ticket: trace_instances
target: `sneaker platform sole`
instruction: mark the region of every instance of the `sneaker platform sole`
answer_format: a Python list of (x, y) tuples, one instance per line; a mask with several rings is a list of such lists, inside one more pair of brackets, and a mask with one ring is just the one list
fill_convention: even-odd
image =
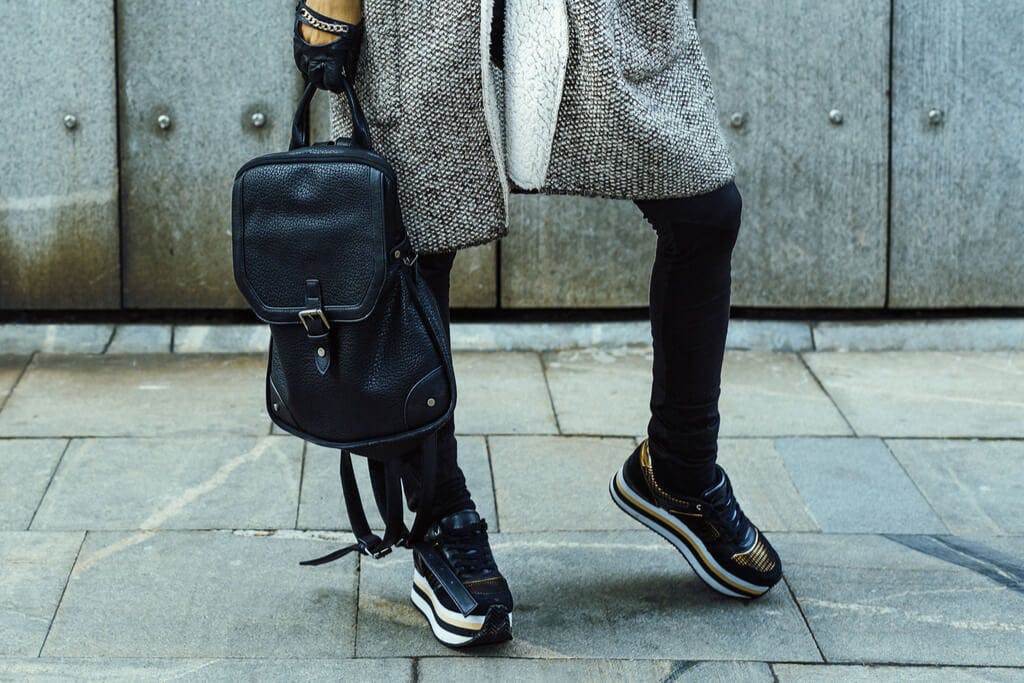
[(458, 612), (446, 608), (438, 599), (424, 576), (414, 569), (413, 584), (411, 598), (414, 605), (426, 618), (435, 637), (444, 645), (454, 648), (461, 648), (480, 645), (501, 643), (512, 639), (510, 611), (499, 605), (490, 606), (485, 616), (473, 615), (465, 616)]
[(711, 588), (727, 596), (748, 599), (756, 598), (770, 590), (771, 586), (762, 586), (751, 583), (729, 572), (716, 561), (698, 537), (664, 510), (649, 503), (626, 483), (622, 468), (612, 478), (609, 488), (611, 496), (616, 505), (626, 513), (664, 538), (676, 548), (699, 577)]

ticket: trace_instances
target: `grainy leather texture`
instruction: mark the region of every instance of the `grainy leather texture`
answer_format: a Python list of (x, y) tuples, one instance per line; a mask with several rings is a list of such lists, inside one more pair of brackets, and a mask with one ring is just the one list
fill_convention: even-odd
[(364, 150), (318, 145), (315, 151), (302, 150), (268, 155), (249, 162), (236, 178), (233, 206), (237, 210), (234, 229), (236, 281), (256, 315), (266, 322), (296, 322), (299, 311), (305, 309), (305, 283), (308, 278), (319, 278), (325, 303), (324, 310), (330, 321), (358, 320), (366, 317), (375, 305), (383, 283), (387, 257), (384, 217), (387, 186), (394, 183), (381, 170), (387, 163)]
[[(419, 278), (418, 267), (403, 225), (395, 173), (386, 159), (348, 138), (265, 155), (246, 162), (235, 176), (232, 199), (233, 258), (236, 283), (256, 314), (271, 325), (266, 394), (268, 412), (276, 425), (309, 441), (385, 460), (410, 449), (453, 414), (456, 395), (450, 355), (434, 295)], [(308, 89), (295, 119), (298, 123), (314, 92)]]
[[(445, 351), (437, 342), (442, 341), (425, 318), (416, 299), (430, 292), (424, 287), (413, 287), (405, 265), (392, 269), (384, 288), (388, 293), (366, 319), (358, 322), (333, 324), (330, 330), (332, 355), (327, 373), (321, 376), (302, 325), (276, 324), (271, 326), (271, 346), (268, 376), (287, 411), (275, 410), (272, 401), (268, 409), (274, 421), (287, 430), (321, 445), (348, 448), (362, 454), (370, 452), (370, 446), (385, 443), (393, 436), (413, 432), (442, 418), (454, 401), (452, 382), (446, 372)], [(442, 379), (428, 395), (416, 390), (422, 379), (439, 374)], [(406, 410), (413, 396), (418, 404), (416, 412)], [(426, 405), (431, 397), (434, 406)]]

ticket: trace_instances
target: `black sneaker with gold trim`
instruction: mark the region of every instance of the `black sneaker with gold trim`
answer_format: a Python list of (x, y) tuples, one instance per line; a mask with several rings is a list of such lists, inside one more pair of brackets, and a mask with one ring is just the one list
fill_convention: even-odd
[(612, 499), (625, 512), (669, 541), (684, 557), (697, 574), (708, 586), (723, 594), (740, 598), (755, 598), (765, 593), (780, 580), (782, 573), (780, 558), (762, 533), (744, 515), (733, 494), (729, 478), (721, 467), (717, 467), (718, 482), (697, 497), (672, 494), (659, 485), (654, 477), (653, 465), (646, 438), (634, 451), (611, 481), (610, 488)]
[(487, 523), (473, 510), (463, 510), (440, 519), (425, 534), (424, 541), (413, 545), (414, 572), (411, 598), (415, 606), (426, 618), (435, 637), (445, 645), (455, 648), (503, 642), (512, 639), (511, 616), (513, 601), (506, 581), (497, 568), (488, 542)]

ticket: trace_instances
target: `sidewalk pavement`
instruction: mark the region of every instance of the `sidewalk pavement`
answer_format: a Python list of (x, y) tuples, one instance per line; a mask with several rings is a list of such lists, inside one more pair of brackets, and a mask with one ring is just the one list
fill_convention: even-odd
[[(0, 679), (156, 679), (603, 680), (1023, 680), (1024, 661), (1024, 351), (816, 351), (812, 335), (800, 350), (775, 351), (779, 328), (749, 328), (766, 346), (727, 352), (723, 383), (721, 459), (749, 516), (769, 534), (784, 560), (785, 581), (759, 600), (744, 604), (705, 589), (673, 548), (613, 508), (607, 481), (646, 429), (651, 355), (646, 344), (539, 351), (461, 351), (457, 353), (459, 454), (479, 506), (492, 525), (494, 552), (516, 596), (513, 643), (459, 654), (437, 644), (408, 597), (412, 572), (406, 551), (375, 561), (351, 557), (323, 568), (300, 567), (297, 563), (348, 542), (334, 453), (272, 429), (263, 407), (263, 353), (212, 353), (213, 348), (182, 348), (188, 337), (167, 326), (112, 328), (104, 335), (60, 325), (50, 332), (49, 351), (27, 349), (12, 326), (0, 330), (0, 641)], [(578, 339), (617, 338), (583, 325)], [(153, 350), (149, 335), (165, 328), (166, 346)], [(907, 333), (880, 325), (875, 337), (893, 339)], [(223, 327), (214, 336), (258, 334)]]

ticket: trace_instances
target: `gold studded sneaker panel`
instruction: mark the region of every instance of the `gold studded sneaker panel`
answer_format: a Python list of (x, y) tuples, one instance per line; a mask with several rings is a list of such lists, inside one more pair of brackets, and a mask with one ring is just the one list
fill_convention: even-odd
[(773, 572), (777, 566), (777, 562), (773, 559), (758, 529), (756, 535), (755, 541), (751, 549), (747, 551), (733, 555), (732, 560), (737, 564), (754, 570), (766, 574)]
[(650, 453), (647, 439), (644, 439), (640, 446), (640, 463), (645, 482), (650, 491), (656, 496), (681, 507), (685, 509), (680, 514), (694, 514), (689, 511), (690, 503), (683, 499), (672, 496), (658, 484), (655, 478), (653, 468), (653, 462)]

